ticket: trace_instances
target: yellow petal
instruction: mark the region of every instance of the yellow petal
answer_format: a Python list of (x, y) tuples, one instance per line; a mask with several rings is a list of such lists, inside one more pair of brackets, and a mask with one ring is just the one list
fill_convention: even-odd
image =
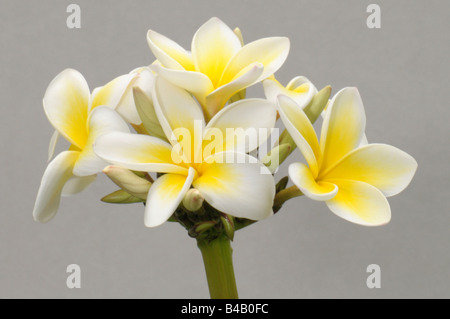
[(364, 135), (365, 126), (366, 120), (362, 101), (357, 88), (344, 88), (335, 95), (327, 109), (322, 127), (320, 143), (320, 147), (322, 155), (322, 166), (321, 171), (324, 171), (336, 163), (352, 150), (359, 146)]
[(206, 96), (215, 89), (213, 86), (210, 79), (205, 75), (199, 72), (186, 71), (182, 70), (174, 70), (165, 68), (159, 65), (154, 64), (150, 66), (150, 69), (173, 84), (190, 92), (195, 96), (199, 103), (204, 107), (206, 103)]
[(218, 210), (230, 215), (255, 220), (259, 220), (272, 215), (272, 208), (275, 191), (275, 185), (274, 180), (268, 169), (255, 159), (251, 159), (248, 155), (242, 154), (243, 159), (242, 163), (233, 162), (225, 163), (227, 162), (220, 163), (222, 156), (228, 157), (227, 154), (231, 155), (231, 159), (236, 154), (232, 152), (227, 152), (214, 155), (215, 159), (212, 164), (208, 164), (204, 163), (199, 170), (199, 177), (193, 181), (193, 186), (198, 189), (207, 202)]
[(315, 178), (317, 176), (320, 158), (319, 143), (317, 139), (317, 136), (311, 123), (306, 115), (299, 105), (296, 104), (293, 100), (286, 96), (280, 95), (278, 98), (278, 108), (280, 116), (287, 130), (305, 158)]
[(209, 94), (206, 98), (206, 103), (205, 112), (208, 120), (218, 112), (218, 111), (222, 109), (226, 103), (234, 94), (251, 85), (260, 77), (263, 72), (263, 64), (256, 62), (242, 69), (240, 73), (234, 78), (229, 82), (218, 88)]
[(194, 67), (192, 59), (191, 54), (175, 42), (172, 40), (154, 31), (149, 30), (147, 34), (147, 40), (150, 48), (153, 53), (158, 60), (160, 62), (167, 68), (178, 70), (184, 70), (193, 71)]
[(154, 137), (146, 135), (117, 132), (111, 132), (98, 137), (94, 145), (94, 150), (97, 155), (104, 160), (109, 163), (122, 166), (131, 170), (150, 172), (170, 173), (174, 173), (187, 175), (187, 169), (174, 163), (172, 159), (172, 146), (166, 142)]
[(87, 176), (99, 173), (108, 164), (96, 155), (93, 149), (93, 145), (98, 137), (106, 133), (113, 132), (120, 132), (129, 133), (129, 129), (126, 123), (116, 111), (104, 106), (100, 106), (90, 113), (89, 120), (89, 136), (86, 145), (81, 152), (73, 170), (73, 174), (77, 176)]
[(88, 115), (89, 96), (90, 96), (89, 88), (84, 77), (78, 71), (71, 69), (66, 69), (56, 76), (47, 88), (43, 101), (44, 110), (50, 122), (59, 133), (67, 139), (70, 143), (75, 145), (79, 148), (83, 148), (87, 139), (87, 126), (86, 126)]
[(158, 178), (152, 185), (148, 194), (146, 205), (144, 222), (147, 227), (155, 227), (160, 225), (169, 219), (183, 199), (190, 187), (195, 174), (194, 169), (190, 168), (189, 171), (188, 176), (169, 173)]
[(202, 135), (205, 126), (205, 122), (202, 110), (196, 101), (187, 91), (172, 84), (161, 77), (155, 78), (154, 95), (155, 111), (162, 128), (168, 139), (173, 145), (181, 146), (186, 162), (201, 162), (202, 159), (194, 160), (201, 149)]
[(383, 192), (385, 196), (392, 196), (397, 194), (407, 187), (415, 173), (417, 166), (417, 162), (410, 155), (399, 149), (389, 145), (383, 144), (368, 144), (353, 151), (346, 156), (327, 172), (323, 175), (322, 179), (344, 179), (361, 181), (370, 184)]
[(335, 183), (338, 187), (338, 192), (336, 196), (330, 200), (326, 202), (331, 211), (340, 217), (354, 223), (366, 226), (377, 226), (385, 224), (389, 222), (391, 218), (391, 213), (389, 204), (385, 196), (375, 187), (363, 182), (346, 180), (329, 180), (329, 182)]
[(61, 193), (65, 184), (72, 176), (72, 172), (73, 166), (78, 157), (79, 152), (73, 151), (66, 151), (57, 155), (49, 164), (46, 169), (42, 178), (33, 211), (34, 220), (39, 221), (43, 223), (47, 222), (53, 218), (57, 212), (60, 202)]
[(328, 182), (320, 181), (316, 181), (311, 171), (307, 166), (302, 163), (294, 163), (289, 166), (289, 176), (293, 182), (303, 193), (303, 194), (312, 199), (319, 201), (324, 201), (329, 200), (334, 197), (338, 193), (338, 189), (336, 185)]
[(264, 71), (258, 79), (254, 83), (258, 82), (268, 77), (277, 71), (285, 61), (289, 52), (290, 43), (288, 38), (284, 37), (273, 37), (269, 38), (265, 38), (254, 41), (242, 47), (234, 56), (226, 68), (219, 84), (221, 86), (231, 81), (243, 69), (247, 67), (247, 66), (256, 62), (261, 63), (264, 67)]
[(115, 109), (124, 95), (131, 82), (137, 75), (135, 74), (125, 74), (114, 79), (103, 86), (95, 89), (92, 94), (92, 102), (90, 110), (91, 111), (98, 106), (107, 106), (111, 108)]
[(287, 86), (285, 87), (274, 78), (272, 79), (267, 79), (263, 81), (264, 91), (266, 98), (270, 100), (275, 102), (278, 95), (282, 94), (287, 96), (294, 100), (301, 108), (303, 108), (308, 105), (311, 101), (313, 97), (317, 92), (317, 90), (313, 84), (305, 77), (299, 76), (291, 80)]
[(217, 88), (222, 75), (227, 65), (233, 56), (238, 52), (241, 47), (240, 39), (236, 35), (228, 26), (219, 19), (214, 17), (212, 18), (200, 27), (194, 36), (192, 42), (192, 54), (196, 71), (206, 74), (210, 79), (214, 87)]

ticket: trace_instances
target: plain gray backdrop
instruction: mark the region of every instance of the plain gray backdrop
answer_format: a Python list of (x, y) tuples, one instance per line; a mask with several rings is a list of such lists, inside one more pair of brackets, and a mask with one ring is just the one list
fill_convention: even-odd
[[(411, 184), (403, 193), (389, 199), (392, 211), (392, 222), (384, 227), (368, 228), (352, 224), (333, 215), (323, 203), (300, 197), (288, 202), (279, 214), (237, 233), (233, 244), (235, 269), (240, 298), (450, 298), (449, 144), (449, 107), (448, 102), (450, 63), (449, 18), (450, 2), (445, 0), (401, 1), (333, 1), (192, 0), (188, 1), (30, 1), (0, 0), (0, 31), (1, 162), (0, 171), (0, 298), (209, 298), (200, 252), (181, 226), (169, 222), (153, 230), (144, 227), (142, 205), (108, 205), (98, 199), (117, 188), (103, 175), (88, 190), (77, 196), (63, 199), (58, 214), (50, 223), (44, 225), (32, 221), (32, 211), (40, 180), (46, 166), (48, 143), (53, 131), (43, 111), (42, 100), (46, 87), (59, 72), (68, 67), (77, 69), (86, 77), (91, 89), (135, 68), (152, 63), (154, 58), (146, 43), (146, 31), (152, 29), (166, 35), (188, 49), (193, 35), (200, 25), (213, 16), (219, 17), (232, 28), (239, 26), (246, 42), (269, 36), (288, 36), (292, 43), (287, 61), (276, 75), (284, 83), (298, 75), (305, 75), (320, 88), (329, 84), (333, 86), (333, 93), (346, 86), (357, 86), (366, 105), (368, 141), (387, 143), (401, 148), (416, 158), (419, 168)], [(367, 7), (372, 2), (381, 6), (381, 29), (370, 29), (366, 27)], [(81, 289), (68, 289), (66, 267), (73, 263), (80, 265), (82, 273)], [(81, 6), (81, 29), (68, 29), (66, 8), (72, 2)], [(381, 265), (381, 289), (368, 289), (366, 267), (371, 264)], [(282, 167), (276, 179), (286, 175), (288, 164), (301, 158), (296, 151)], [(262, 88), (258, 85), (248, 93), (261, 96)], [(58, 152), (68, 146), (62, 143)]]

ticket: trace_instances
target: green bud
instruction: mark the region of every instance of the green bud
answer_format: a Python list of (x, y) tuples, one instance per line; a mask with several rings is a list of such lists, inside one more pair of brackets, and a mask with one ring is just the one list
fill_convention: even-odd
[(311, 101), (304, 109), (304, 111), (307, 116), (311, 122), (312, 123), (314, 123), (320, 115), (328, 103), (332, 88), (330, 87), (332, 86), (326, 86), (315, 95)]
[(234, 217), (227, 214), (221, 213), (220, 218), (221, 221), (223, 226), (224, 226), (224, 230), (227, 237), (233, 242), (235, 229)]
[(145, 178), (140, 177), (131, 171), (119, 166), (111, 165), (104, 168), (103, 171), (113, 182), (124, 190), (131, 195), (138, 198), (145, 200), (152, 183)]
[(286, 176), (281, 179), (280, 180), (276, 185), (276, 193), (277, 193), (285, 189), (289, 181), (289, 177), (287, 176)]
[(143, 200), (132, 195), (121, 189), (107, 195), (102, 198), (101, 197), (101, 201), (108, 203), (123, 204), (125, 204), (143, 202)]
[(151, 135), (165, 140), (167, 139), (162, 129), (158, 119), (155, 112), (152, 100), (138, 87), (133, 87), (133, 96), (137, 111), (144, 127), (147, 132)]
[(191, 188), (186, 194), (183, 200), (183, 205), (188, 211), (193, 212), (198, 211), (202, 206), (204, 201), (204, 197), (201, 194), (197, 189)]
[(275, 147), (267, 154), (265, 156), (262, 160), (263, 164), (268, 167), (269, 171), (273, 174), (279, 166), (286, 158), (290, 153), (290, 151), (292, 147), (290, 144), (285, 143), (279, 145)]
[(197, 237), (208, 230), (214, 227), (217, 223), (216, 221), (206, 221), (195, 224), (193, 227), (192, 227), (189, 229), (188, 234), (192, 237)]

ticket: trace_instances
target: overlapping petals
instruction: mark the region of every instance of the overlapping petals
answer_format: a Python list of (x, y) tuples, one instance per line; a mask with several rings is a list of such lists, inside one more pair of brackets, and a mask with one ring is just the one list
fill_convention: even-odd
[(319, 142), (312, 126), (300, 106), (286, 96), (279, 96), (278, 101), (278, 109), (283, 122), (305, 158), (308, 165), (300, 163), (291, 164), (289, 168), (289, 176), (297, 187), (307, 196), (313, 199), (326, 202), (328, 207), (337, 215), (349, 221), (363, 225), (372, 226), (381, 225), (390, 221), (391, 215), (390, 208), (385, 196), (391, 196), (399, 193), (409, 184), (417, 168), (417, 163), (411, 156), (395, 147), (383, 144), (366, 144), (360, 142), (364, 139), (365, 117), (363, 105), (359, 93), (356, 88), (345, 88), (337, 93), (328, 106), (321, 132), (321, 137)]
[[(156, 77), (153, 93), (155, 112), (170, 144), (154, 137), (122, 133), (112, 133), (106, 134), (97, 139), (94, 149), (98, 156), (109, 162), (130, 169), (151, 172), (167, 173), (158, 178), (150, 189), (147, 199), (145, 219), (145, 224), (150, 227), (158, 226), (169, 218), (181, 202), (188, 189), (194, 186), (211, 205), (222, 212), (235, 216), (258, 220), (271, 215), (275, 188), (273, 177), (260, 162), (246, 154), (237, 152), (233, 147), (237, 147), (235, 143), (230, 148), (226, 137), (222, 139), (220, 151), (213, 150), (204, 155), (204, 151), (208, 145), (207, 134), (212, 131), (221, 132), (226, 128), (240, 128), (245, 131), (256, 125), (269, 131), (274, 127), (276, 118), (276, 109), (269, 101), (255, 99), (240, 101), (232, 104), (214, 117), (207, 126), (200, 107), (192, 96), (182, 89), (175, 86), (161, 77)], [(258, 121), (250, 121), (251, 113), (256, 114), (261, 108), (265, 110)], [(229, 162), (222, 159), (239, 157), (243, 158), (242, 162)], [(181, 129), (182, 134), (176, 133)]]
[(185, 50), (173, 41), (158, 33), (150, 30), (147, 35), (149, 47), (162, 66), (156, 65), (150, 66), (154, 71), (172, 83), (189, 91), (195, 96), (202, 106), (208, 120), (219, 111), (234, 94), (270, 76), (279, 69), (284, 62), (289, 51), (289, 40), (284, 37), (275, 37), (260, 39), (242, 46), (241, 38), (223, 22), (217, 18), (212, 18), (200, 27), (194, 35), (191, 46), (191, 53)]
[[(44, 110), (50, 122), (55, 127), (55, 133), (52, 137), (49, 149), (49, 159), (52, 157), (59, 134), (71, 143), (69, 150), (61, 153), (50, 162), (44, 173), (38, 193), (33, 212), (34, 218), (42, 222), (47, 222), (55, 215), (59, 205), (61, 195), (72, 195), (80, 192), (95, 180), (95, 175), (101, 171), (107, 164), (94, 153), (92, 146), (96, 138), (108, 132), (116, 131), (129, 132), (128, 126), (121, 116), (112, 109), (120, 100), (125, 91), (125, 82), (129, 83), (132, 76), (128, 75), (117, 78), (103, 87), (95, 90), (95, 94), (91, 95), (86, 80), (77, 70), (67, 69), (57, 75), (50, 84), (45, 94), (43, 101)], [(101, 103), (112, 103), (110, 107), (99, 104)]]

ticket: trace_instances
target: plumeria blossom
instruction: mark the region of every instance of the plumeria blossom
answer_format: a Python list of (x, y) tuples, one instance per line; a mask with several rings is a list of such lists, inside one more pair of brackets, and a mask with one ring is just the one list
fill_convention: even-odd
[[(120, 115), (111, 108), (103, 105), (115, 107), (121, 104), (121, 99), (130, 82), (136, 75), (132, 74), (119, 77), (102, 87), (94, 90), (92, 97), (87, 83), (83, 76), (77, 71), (72, 69), (66, 69), (56, 76), (47, 89), (43, 101), (44, 110), (49, 121), (55, 129), (57, 135), (61, 135), (71, 144), (68, 150), (57, 155), (49, 164), (44, 173), (38, 193), (33, 212), (34, 219), (46, 223), (55, 215), (59, 206), (61, 194), (66, 195), (72, 195), (80, 192), (95, 180), (95, 176), (108, 164), (95, 155), (92, 146), (97, 137), (107, 132), (114, 131), (129, 132), (129, 128)], [(53, 137), (50, 145), (49, 158), (53, 154), (57, 138)]]
[(304, 107), (308, 105), (311, 101), (314, 96), (318, 92), (316, 88), (310, 80), (303, 76), (298, 76), (294, 78), (284, 87), (273, 75), (267, 79), (263, 81), (264, 92), (267, 99), (276, 103), (278, 95), (282, 94), (287, 96), (294, 100), (297, 104)]
[(311, 124), (302, 109), (290, 98), (282, 95), (278, 97), (278, 109), (283, 122), (305, 158), (308, 165), (301, 163), (292, 163), (289, 168), (289, 175), (293, 182), (307, 197), (320, 201), (324, 201), (333, 213), (347, 220), (358, 224), (370, 226), (382, 225), (389, 222), (391, 217), (390, 207), (386, 197), (395, 195), (402, 191), (410, 182), (417, 168), (417, 163), (411, 156), (395, 147), (384, 144), (369, 144), (361, 146), (366, 122), (364, 110), (361, 98), (356, 88), (345, 88), (337, 93), (331, 101), (327, 109), (321, 132), (320, 143)]
[[(153, 136), (115, 132), (104, 135), (97, 139), (94, 149), (98, 156), (108, 162), (131, 170), (164, 173), (151, 185), (147, 198), (145, 212), (145, 225), (149, 227), (157, 226), (165, 222), (175, 211), (190, 188), (194, 187), (209, 204), (220, 211), (233, 216), (259, 220), (271, 215), (275, 189), (273, 177), (261, 163), (245, 153), (239, 153), (236, 149), (251, 151), (258, 146), (243, 147), (226, 138), (215, 144), (218, 150), (209, 148), (212, 132), (222, 132), (225, 137), (227, 128), (241, 128), (245, 131), (253, 129), (265, 128), (270, 129), (275, 125), (276, 111), (273, 103), (260, 99), (246, 99), (231, 104), (222, 110), (206, 123), (201, 107), (189, 93), (158, 76), (155, 81), (153, 96), (156, 114), (170, 144)], [(234, 158), (239, 155), (244, 158), (243, 163), (227, 162), (224, 158)], [(189, 134), (181, 136), (176, 131), (181, 131)], [(178, 152), (181, 143), (183, 152)]]
[(151, 50), (161, 65), (155, 64), (151, 66), (152, 70), (174, 84), (192, 93), (203, 107), (207, 121), (219, 111), (234, 94), (250, 86), (267, 78), (279, 69), (287, 57), (290, 45), (288, 37), (272, 37), (260, 39), (249, 43), (243, 46), (240, 31), (234, 32), (227, 25), (217, 18), (212, 18), (199, 28), (192, 39), (191, 53), (173, 41), (155, 31), (149, 30), (147, 36), (148, 43)]

